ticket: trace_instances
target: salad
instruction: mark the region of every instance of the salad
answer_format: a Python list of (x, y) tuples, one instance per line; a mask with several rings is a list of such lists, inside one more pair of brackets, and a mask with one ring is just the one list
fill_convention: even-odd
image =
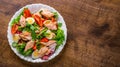
[(33, 58), (34, 59), (40, 58), (44, 60), (46, 60), (58, 49), (61, 44), (62, 46), (64, 39), (65, 41), (65, 35), (63, 30), (61, 29), (62, 23), (58, 22), (58, 14), (57, 12), (53, 12), (49, 10), (42, 8), (38, 11), (34, 13), (31, 13), (29, 9), (28, 8), (24, 8), (20, 14), (15, 18), (12, 21), (10, 25), (11, 25), (11, 31), (13, 38), (12, 48), (13, 46), (18, 52), (19, 53), (24, 56), (29, 56)]

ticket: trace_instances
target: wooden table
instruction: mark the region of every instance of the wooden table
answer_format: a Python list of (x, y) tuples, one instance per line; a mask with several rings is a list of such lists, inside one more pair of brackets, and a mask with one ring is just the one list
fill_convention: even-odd
[[(18, 67), (120, 67), (120, 0), (43, 0), (0, 0), (0, 67), (13, 67), (11, 66)], [(67, 42), (65, 47), (59, 55), (52, 60), (48, 62), (44, 63), (37, 63), (33, 64), (20, 59), (20, 58), (16, 56), (10, 48), (7, 38), (7, 30), (8, 24), (11, 18), (17, 10), (18, 10), (22, 7), (28, 4), (32, 4), (33, 3), (41, 3), (49, 5), (53, 7), (61, 13), (61, 14), (64, 18), (65, 19), (68, 31), (68, 33)]]

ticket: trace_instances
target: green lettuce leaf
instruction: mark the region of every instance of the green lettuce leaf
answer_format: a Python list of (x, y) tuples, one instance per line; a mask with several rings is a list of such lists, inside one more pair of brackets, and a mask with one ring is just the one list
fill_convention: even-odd
[(19, 22), (21, 15), (23, 15), (23, 10), (17, 17), (13, 19), (10, 25), (11, 26)]
[(60, 28), (59, 27), (56, 33), (56, 37), (55, 35), (54, 41), (55, 39), (57, 44), (56, 49), (61, 45), (63, 44), (63, 42), (65, 39), (64, 31)]

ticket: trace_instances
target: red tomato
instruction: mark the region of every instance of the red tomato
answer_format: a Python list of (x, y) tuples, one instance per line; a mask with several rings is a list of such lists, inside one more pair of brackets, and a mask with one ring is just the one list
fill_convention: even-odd
[(42, 27), (43, 25), (43, 23), (41, 19), (38, 15), (33, 15), (34, 18), (37, 24)]
[(37, 49), (37, 46), (35, 44), (32, 49), (35, 50)]
[(18, 29), (18, 25), (15, 24), (13, 25), (11, 30), (12, 34), (15, 34)]
[(55, 22), (56, 20), (53, 16), (51, 20), (53, 22)]
[(46, 38), (43, 38), (39, 41), (42, 42), (47, 42), (50, 41)]
[(31, 14), (28, 8), (25, 8), (24, 10), (24, 14), (23, 14), (25, 18), (30, 17), (31, 17)]
[(46, 20), (42, 18), (41, 17), (41, 21), (44, 22)]

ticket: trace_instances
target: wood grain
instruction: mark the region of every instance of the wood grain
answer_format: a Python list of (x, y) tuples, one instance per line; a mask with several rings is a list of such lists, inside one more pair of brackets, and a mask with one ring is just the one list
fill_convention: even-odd
[[(12, 67), (10, 66), (19, 67), (120, 67), (120, 0), (43, 0), (0, 0), (0, 67)], [(15, 14), (14, 13), (22, 7), (28, 4), (32, 4), (33, 3), (41, 3), (49, 5), (53, 7), (61, 13), (61, 14), (64, 18), (65, 19), (68, 31), (68, 36), (66, 45), (62, 52), (56, 57), (52, 60), (48, 62), (44, 63), (35, 63), (35, 64), (24, 61), (17, 57), (10, 48), (9, 44), (7, 40), (7, 27), (11, 17)]]

